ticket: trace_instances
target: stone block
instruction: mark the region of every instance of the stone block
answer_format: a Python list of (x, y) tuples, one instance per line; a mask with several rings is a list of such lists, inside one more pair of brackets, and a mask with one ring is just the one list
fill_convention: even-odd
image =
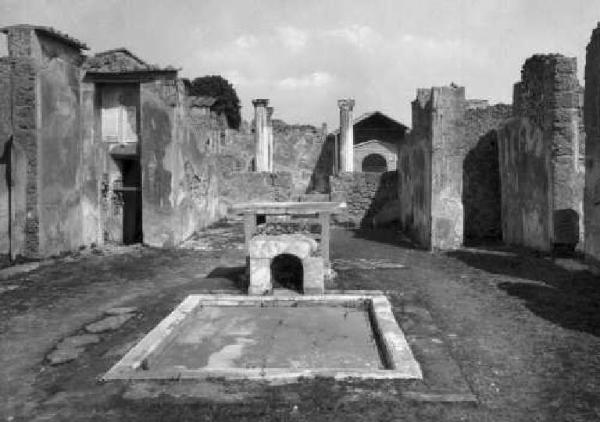
[(271, 270), (270, 265), (272, 260), (268, 258), (254, 258), (250, 257), (250, 281), (248, 290), (248, 294), (253, 295), (261, 295), (270, 294), (272, 290)]
[(282, 235), (272, 236), (262, 235), (256, 236), (250, 241), (249, 250), (250, 258), (272, 258), (278, 255), (285, 254), (293, 255), (301, 259), (303, 259), (311, 255), (311, 253), (317, 250), (318, 246), (317, 242), (313, 239), (306, 236), (294, 234), (289, 235), (286, 234)]
[(303, 270), (304, 274), (303, 285), (303, 292), (306, 294), (324, 294), (324, 267), (323, 258), (319, 257), (309, 257), (303, 260)]

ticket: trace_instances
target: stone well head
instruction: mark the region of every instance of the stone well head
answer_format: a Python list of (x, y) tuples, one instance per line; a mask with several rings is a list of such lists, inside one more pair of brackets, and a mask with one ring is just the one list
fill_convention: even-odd
[(322, 294), (324, 290), (324, 265), (323, 258), (318, 255), (318, 243), (308, 236), (297, 234), (277, 235), (273, 236), (265, 235), (256, 236), (250, 241), (249, 248), (250, 270), (250, 283), (248, 293), (252, 295), (260, 295), (271, 294), (273, 289), (273, 267), (277, 267), (277, 263), (285, 258), (294, 258), (301, 263), (302, 277), (301, 291), (306, 294)]

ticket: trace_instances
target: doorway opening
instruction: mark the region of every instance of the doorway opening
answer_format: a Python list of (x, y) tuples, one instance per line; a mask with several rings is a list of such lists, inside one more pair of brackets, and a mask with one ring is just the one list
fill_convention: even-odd
[(142, 217), (141, 174), (141, 168), (139, 159), (116, 159), (115, 161), (121, 173), (121, 179), (115, 186), (113, 191), (121, 197), (122, 205), (122, 244), (128, 244), (139, 243), (143, 241)]

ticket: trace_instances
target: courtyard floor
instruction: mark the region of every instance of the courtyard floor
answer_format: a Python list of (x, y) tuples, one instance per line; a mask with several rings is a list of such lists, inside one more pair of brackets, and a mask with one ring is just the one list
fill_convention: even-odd
[[(394, 312), (423, 371), (424, 381), (336, 381), (327, 378), (303, 379), (297, 383), (280, 385), (245, 381), (236, 382), (220, 380), (200, 381), (126, 382), (97, 380), (190, 293), (224, 290), (239, 291), (243, 284), (242, 226), (222, 224), (198, 234), (180, 248), (165, 250), (137, 247), (90, 250), (31, 266), (29, 272), (10, 274), (0, 278), (0, 420), (13, 421), (182, 421), (186, 420), (369, 421), (587, 421), (600, 420), (600, 280), (575, 259), (560, 259), (503, 247), (469, 248), (447, 253), (431, 253), (415, 249), (393, 230), (364, 232), (336, 229), (332, 231), (332, 258), (338, 277), (326, 287), (333, 289), (375, 289), (384, 291), (394, 307)], [(52, 365), (63, 357), (66, 363)]]

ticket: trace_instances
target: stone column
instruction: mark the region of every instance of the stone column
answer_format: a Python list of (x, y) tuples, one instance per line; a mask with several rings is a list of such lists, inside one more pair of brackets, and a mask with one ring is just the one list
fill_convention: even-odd
[(272, 116), (274, 111), (274, 107), (267, 107), (267, 132), (268, 144), (267, 142), (268, 148), (268, 171), (273, 173), (274, 167), (273, 159), (274, 153), (274, 142), (273, 133)]
[(354, 172), (353, 147), (354, 147), (353, 132), (353, 109), (355, 102), (353, 99), (342, 99), (338, 101), (338, 106), (340, 109), (340, 131), (339, 135), (340, 143), (339, 141), (340, 155), (340, 172)]
[(268, 141), (268, 119), (267, 114), (268, 99), (256, 99), (252, 101), (255, 108), (255, 172), (268, 172), (269, 170), (268, 166), (269, 162)]

